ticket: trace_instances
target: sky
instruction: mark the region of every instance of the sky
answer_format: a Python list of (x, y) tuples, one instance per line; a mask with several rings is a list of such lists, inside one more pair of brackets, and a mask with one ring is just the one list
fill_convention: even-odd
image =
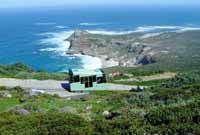
[(38, 6), (36, 7), (49, 6), (75, 6), (94, 5), (142, 5), (146, 6), (150, 5), (154, 5), (163, 6), (161, 5), (168, 6), (200, 6), (200, 0), (0, 0), (0, 8), (17, 7), (33, 7)]

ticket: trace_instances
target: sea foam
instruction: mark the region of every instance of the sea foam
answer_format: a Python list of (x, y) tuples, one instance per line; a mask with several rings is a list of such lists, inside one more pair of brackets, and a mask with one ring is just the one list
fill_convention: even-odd
[(88, 69), (97, 69), (102, 68), (102, 63), (100, 58), (96, 57), (89, 56), (85, 55), (86, 56), (80, 56), (82, 57), (82, 61), (84, 64), (83, 63), (83, 68)]
[(99, 30), (85, 30), (88, 32), (92, 34), (109, 35), (120, 35), (134, 33), (156, 33), (154, 34), (159, 33), (157, 34), (164, 32), (180, 32), (189, 31), (196, 30), (200, 30), (200, 27), (196, 27), (182, 26), (140, 26), (142, 27), (138, 27), (133, 30), (127, 31), (115, 31)]
[(158, 31), (165, 32), (176, 32), (187, 31), (196, 30), (200, 30), (200, 27), (183, 26), (144, 26), (140, 27), (137, 27), (134, 32), (154, 32)]
[(105, 25), (109, 23), (90, 23), (85, 22), (78, 24), (81, 26), (92, 26)]
[(67, 26), (59, 25), (57, 26), (55, 26), (55, 28), (62, 29), (69, 28)]
[(102, 63), (100, 58), (86, 55), (76, 54), (74, 56), (81, 58), (83, 64), (83, 68), (86, 69), (97, 69), (102, 68)]
[(105, 35), (120, 35), (133, 33), (135, 31), (120, 31), (122, 32), (113, 31), (99, 30), (100, 31), (96, 30), (85, 30), (88, 32), (92, 34), (96, 34)]
[(41, 41), (40, 39), (40, 44), (43, 45), (48, 46), (45, 48), (39, 50), (42, 52), (52, 52), (52, 53), (60, 56), (69, 58), (70, 59), (74, 59), (72, 58), (76, 57), (80, 58), (83, 64), (83, 66), (82, 67), (86, 69), (94, 69), (101, 68), (102, 66), (101, 60), (99, 58), (85, 55), (77, 54), (71, 55), (67, 55), (66, 52), (69, 48), (70, 44), (68, 41), (65, 41), (69, 36), (73, 34), (74, 31), (63, 31), (61, 32), (53, 32), (38, 34), (43, 37), (44, 37)]
[(38, 22), (34, 24), (40, 26), (51, 25), (56, 25), (56, 23), (54, 22)]
[(75, 31), (64, 31), (60, 32), (45, 33), (39, 34), (45, 38), (41, 40), (40, 39), (40, 44), (48, 46), (45, 48), (39, 50), (41, 51), (46, 51), (53, 52), (59, 55), (64, 56), (66, 55), (66, 50), (70, 47), (70, 43), (67, 41), (64, 40), (66, 39)]
[(177, 32), (180, 32), (191, 31), (200, 30), (200, 28), (198, 27), (184, 27), (186, 28), (182, 28), (182, 29)]

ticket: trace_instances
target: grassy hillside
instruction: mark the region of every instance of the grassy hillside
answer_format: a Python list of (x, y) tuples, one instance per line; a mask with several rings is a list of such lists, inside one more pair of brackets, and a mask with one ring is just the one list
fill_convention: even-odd
[[(108, 91), (94, 92), (80, 99), (64, 99), (57, 96), (41, 95), (35, 96), (31, 96), (24, 90), (18, 87), (14, 88), (9, 88), (1, 87), (0, 90), (1, 95), (0, 100), (0, 134), (4, 135), (5, 134), (35, 134), (40, 135), (47, 134), (51, 135), (60, 134), (85, 135), (127, 135), (134, 134), (138, 135), (145, 134), (179, 134), (177, 135), (192, 134), (196, 135), (200, 134), (200, 74), (199, 72), (189, 72), (191, 73), (178, 74), (175, 78), (165, 81), (158, 85), (149, 89), (147, 89), (143, 92), (122, 92), (124, 91), (114, 92)], [(4, 96), (5, 90), (13, 96)]]

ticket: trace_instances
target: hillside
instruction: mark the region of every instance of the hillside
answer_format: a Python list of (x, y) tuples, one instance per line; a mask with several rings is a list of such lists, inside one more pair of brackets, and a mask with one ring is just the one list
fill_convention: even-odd
[(93, 92), (79, 99), (67, 99), (61, 98), (56, 95), (52, 96), (44, 94), (35, 95), (31, 95), (25, 90), (18, 87), (12, 88), (0, 87), (0, 134), (6, 134), (10, 135), (15, 134), (35, 134), (40, 135), (47, 134), (51, 135), (60, 134), (85, 135), (128, 135), (132, 134), (139, 135), (143, 134), (152, 135), (158, 134), (160, 135), (164, 134), (175, 135), (198, 135), (200, 132), (200, 113), (199, 115), (200, 107), (200, 72), (189, 72), (191, 73), (178, 75), (174, 78), (164, 82), (142, 92), (126, 91), (119, 91), (115, 92), (107, 91)]
[[(9, 134), (7, 135), (17, 134), (35, 134), (40, 135), (47, 134), (52, 135), (59, 134), (82, 135), (128, 135), (132, 134), (139, 135), (143, 134), (152, 135), (160, 135), (164, 134), (175, 135), (198, 135), (200, 131), (200, 73), (199, 69), (200, 63), (199, 55), (200, 47), (200, 39), (198, 39), (199, 31), (192, 31), (177, 33), (173, 32), (167, 33), (153, 34), (136, 33), (125, 35), (117, 35), (113, 36), (105, 35), (96, 35), (80, 31), (75, 33), (69, 39), (72, 43), (68, 53), (80, 53), (99, 57), (108, 63), (120, 63), (117, 67), (105, 68), (108, 78), (108, 82), (149, 87), (138, 87), (129, 91), (117, 91), (113, 88), (114, 91), (101, 91), (91, 92), (79, 98), (63, 98), (58, 95), (50, 95), (43, 93), (31, 93), (24, 88), (0, 86), (0, 135)], [(29, 67), (20, 63), (9, 65), (0, 65), (0, 77), (26, 79), (35, 79), (44, 80), (51, 79), (62, 80), (66, 79), (66, 75), (62, 73), (50, 73), (43, 71), (36, 71)], [(135, 59), (134, 63), (125, 64), (131, 59)], [(117, 76), (109, 77), (109, 75), (116, 71)], [(118, 39), (123, 43), (114, 43)], [(97, 47), (100, 43), (103, 47)]]
[[(103, 134), (108, 135), (126, 135), (133, 134), (137, 135), (146, 134), (152, 135), (159, 134), (168, 134), (177, 135), (187, 134), (198, 135), (200, 132), (199, 123), (200, 125), (200, 117), (199, 113), (200, 109), (200, 71), (188, 71), (185, 73), (171, 74), (176, 75), (166, 80), (157, 80), (157, 75), (147, 76), (143, 76), (143, 79), (148, 82), (137, 82), (137, 85), (149, 85), (144, 90), (134, 89), (130, 91), (107, 91), (109, 90), (92, 92), (80, 98), (63, 98), (58, 95), (50, 95), (43, 93), (33, 93), (19, 87), (9, 88), (11, 87), (0, 86), (0, 135), (9, 134), (7, 135), (18, 134), (36, 134), (40, 135), (47, 134), (51, 135), (58, 134), (92, 135), (99, 135)], [(41, 74), (41, 72), (34, 71), (26, 66), (18, 63), (13, 65), (2, 65), (0, 74), (13, 76), (22, 71), (26, 72), (29, 77), (33, 77), (32, 74)], [(53, 73), (42, 72), (50, 76)], [(135, 84), (135, 82), (130, 82), (126, 81), (122, 83), (131, 83)], [(138, 72), (139, 74), (143, 74), (143, 72)]]
[(165, 69), (174, 70), (178, 70), (195, 68), (199, 67), (200, 59), (200, 54), (199, 56), (200, 48), (200, 38), (199, 40), (200, 31), (188, 31), (176, 32), (154, 33), (134, 33), (122, 35), (109, 35), (91, 34), (85, 31), (81, 31), (77, 30), (70, 38), (66, 39), (71, 42), (71, 46), (67, 52), (69, 54), (79, 54), (95, 56), (101, 58), (104, 67), (111, 67), (115, 66), (126, 67), (137, 67), (143, 65), (147, 65), (151, 68), (155, 67), (161, 70)]

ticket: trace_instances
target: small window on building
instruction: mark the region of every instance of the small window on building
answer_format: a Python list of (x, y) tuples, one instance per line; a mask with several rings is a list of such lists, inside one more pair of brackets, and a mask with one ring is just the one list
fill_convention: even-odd
[(74, 76), (74, 81), (72, 82), (78, 83), (76, 82), (80, 82), (80, 78), (79, 75), (75, 75), (77, 76)]
[(89, 79), (89, 87), (93, 87), (93, 76), (90, 76)]
[(96, 75), (94, 75), (93, 78), (93, 82), (96, 82), (97, 80)]
[(73, 83), (73, 75), (70, 75), (69, 80), (70, 83)]
[(87, 83), (89, 82), (85, 83), (85, 88), (89, 88), (89, 83)]
[(89, 77), (84, 77), (84, 80), (85, 88), (88, 88), (93, 87), (93, 76), (87, 76)]
[(83, 77), (81, 77), (81, 84), (84, 84), (85, 82), (85, 78)]
[(89, 88), (89, 77), (84, 77), (85, 88)]
[(106, 76), (107, 75), (103, 74), (103, 82), (106, 83), (107, 81), (106, 80)]

